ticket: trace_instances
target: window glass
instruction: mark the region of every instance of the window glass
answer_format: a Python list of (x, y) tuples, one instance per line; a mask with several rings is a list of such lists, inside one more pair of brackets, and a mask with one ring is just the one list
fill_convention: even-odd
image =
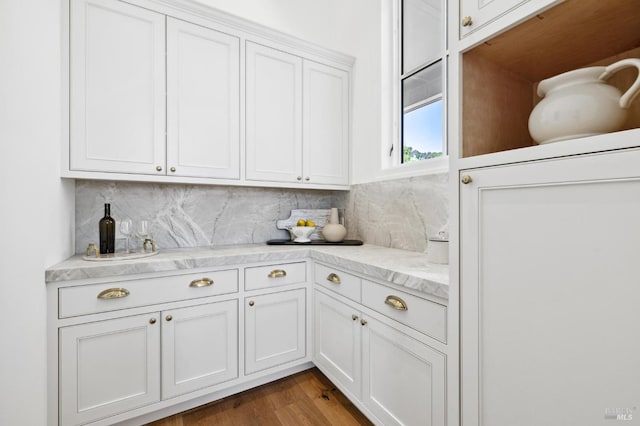
[(407, 73), (427, 63), (432, 62), (442, 56), (442, 23), (441, 0), (402, 0), (402, 74)]

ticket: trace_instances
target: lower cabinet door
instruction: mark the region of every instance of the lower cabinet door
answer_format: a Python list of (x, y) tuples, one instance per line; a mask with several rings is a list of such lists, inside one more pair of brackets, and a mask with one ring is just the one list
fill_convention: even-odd
[(361, 376), (361, 328), (359, 311), (319, 291), (315, 291), (314, 296), (314, 353), (313, 357), (314, 363), (318, 366), (345, 390), (349, 392), (355, 397), (360, 398)]
[(306, 289), (298, 289), (276, 293), (245, 298), (245, 370), (247, 374), (253, 373), (302, 358), (306, 357)]
[(222, 302), (165, 311), (162, 312), (162, 398), (165, 399), (231, 380), (238, 377), (238, 304), (236, 300)]
[(386, 425), (444, 426), (445, 422), (445, 356), (439, 352), (393, 328), (386, 325), (370, 317), (366, 317), (362, 328), (363, 334), (363, 393), (362, 400), (372, 413)]
[(73, 326), (64, 327), (59, 330), (60, 354), (60, 423), (65, 426), (83, 424), (156, 402), (160, 400), (160, 324), (158, 312)]

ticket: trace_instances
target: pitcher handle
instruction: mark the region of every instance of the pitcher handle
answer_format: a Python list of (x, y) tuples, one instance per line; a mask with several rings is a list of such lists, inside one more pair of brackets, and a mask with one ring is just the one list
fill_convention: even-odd
[(607, 66), (599, 78), (604, 81), (608, 80), (613, 74), (622, 69), (630, 67), (636, 67), (638, 71), (638, 75), (635, 81), (631, 86), (621, 97), (619, 103), (621, 108), (625, 109), (630, 107), (629, 106), (640, 93), (640, 59), (634, 58), (627, 58), (629, 59), (624, 59)]

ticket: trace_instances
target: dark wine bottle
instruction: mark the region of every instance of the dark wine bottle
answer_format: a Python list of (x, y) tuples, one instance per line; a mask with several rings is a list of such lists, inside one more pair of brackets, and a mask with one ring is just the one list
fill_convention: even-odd
[(110, 204), (107, 203), (104, 205), (105, 209), (105, 215), (99, 222), (99, 230), (100, 254), (115, 253), (115, 220), (110, 217)]

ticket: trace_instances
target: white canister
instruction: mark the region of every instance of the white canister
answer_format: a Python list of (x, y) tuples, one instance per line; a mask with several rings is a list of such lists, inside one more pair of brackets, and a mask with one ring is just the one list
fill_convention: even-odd
[(449, 243), (448, 239), (436, 238), (428, 238), (427, 255), (427, 260), (432, 263), (441, 264), (449, 264)]

